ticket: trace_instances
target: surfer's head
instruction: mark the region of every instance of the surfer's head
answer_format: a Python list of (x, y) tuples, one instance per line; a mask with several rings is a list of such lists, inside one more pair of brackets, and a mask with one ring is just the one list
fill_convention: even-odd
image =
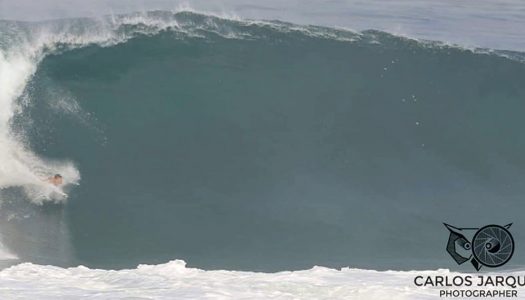
[(54, 176), (49, 179), (49, 183), (50, 181), (53, 185), (57, 186), (62, 185), (63, 181), (63, 179), (61, 175), (59, 174), (55, 174)]

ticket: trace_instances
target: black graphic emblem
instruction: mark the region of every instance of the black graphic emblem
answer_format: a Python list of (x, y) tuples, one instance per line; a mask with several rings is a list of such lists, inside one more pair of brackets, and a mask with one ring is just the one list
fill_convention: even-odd
[[(459, 265), (470, 260), (475, 269), (479, 271), (482, 266), (493, 268), (502, 266), (510, 260), (514, 252), (515, 244), (512, 236), (508, 229), (511, 227), (512, 223), (504, 226), (496, 225), (489, 225), (479, 228), (458, 228), (445, 223), (444, 224), (450, 232), (446, 250)], [(466, 237), (471, 232), (475, 232), (470, 240)]]

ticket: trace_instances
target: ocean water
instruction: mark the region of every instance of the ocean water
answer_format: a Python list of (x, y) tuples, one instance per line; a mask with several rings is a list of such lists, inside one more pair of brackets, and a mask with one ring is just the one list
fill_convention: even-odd
[[(436, 41), (417, 40), (376, 30), (354, 31), (273, 21), (260, 21), (220, 17), (192, 12), (155, 11), (94, 19), (84, 18), (37, 22), (0, 21), (0, 260), (0, 291), (8, 296), (77, 297), (214, 298), (342, 298), (371, 299), (394, 295), (400, 299), (424, 299), (436, 296), (433, 290), (412, 288), (413, 270), (433, 270), (428, 274), (451, 274), (447, 268), (470, 271), (469, 266), (457, 267), (444, 249), (449, 235), (442, 222), (464, 227), (514, 223), (510, 229), (516, 241), (524, 240), (523, 210), (525, 137), (522, 133), (525, 92), (525, 55), (519, 51), (459, 47)], [(45, 179), (57, 172), (65, 176), (65, 188), (50, 187)], [(508, 268), (520, 268), (525, 262), (523, 253), (517, 250)]]

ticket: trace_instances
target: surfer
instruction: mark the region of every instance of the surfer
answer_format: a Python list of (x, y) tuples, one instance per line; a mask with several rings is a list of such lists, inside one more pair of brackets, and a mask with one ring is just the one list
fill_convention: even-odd
[(55, 174), (55, 175), (47, 179), (48, 182), (56, 186), (59, 186), (63, 184), (63, 179), (61, 175), (59, 174)]

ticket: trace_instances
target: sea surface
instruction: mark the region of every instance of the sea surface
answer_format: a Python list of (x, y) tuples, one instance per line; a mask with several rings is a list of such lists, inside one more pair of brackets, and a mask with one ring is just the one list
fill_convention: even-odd
[[(119, 14), (97, 18), (73, 18), (34, 22), (0, 20), (0, 267), (0, 292), (9, 297), (98, 297), (102, 299), (142, 296), (154, 299), (198, 298), (335, 298), (378, 299), (390, 294), (399, 299), (432, 299), (437, 292), (411, 287), (414, 270), (431, 270), (428, 274), (450, 274), (449, 270), (472, 271), (471, 266), (457, 266), (445, 250), (448, 234), (443, 222), (462, 227), (514, 223), (510, 229), (517, 242), (525, 240), (525, 223), (521, 222), (525, 205), (525, 133), (525, 54), (516, 46), (493, 49), (397, 35), (376, 29), (356, 31), (332, 27), (219, 16), (186, 10)], [(524, 251), (517, 251), (505, 269), (520, 270), (525, 263)], [(65, 187), (53, 187), (45, 179), (57, 173), (64, 175)]]

